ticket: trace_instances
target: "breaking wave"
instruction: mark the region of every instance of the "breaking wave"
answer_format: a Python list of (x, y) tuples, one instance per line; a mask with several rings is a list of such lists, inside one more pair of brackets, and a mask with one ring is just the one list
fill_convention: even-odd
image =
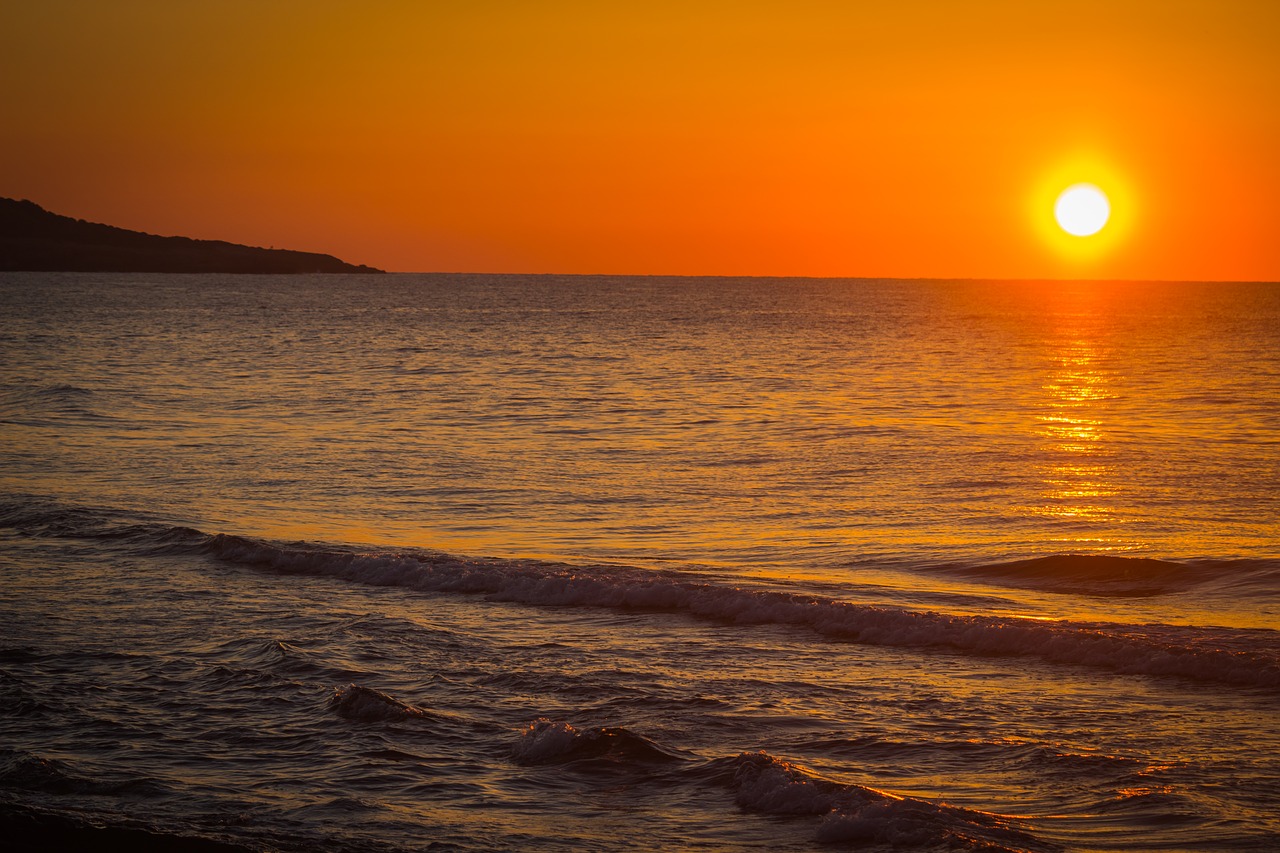
[[(1265, 688), (1280, 688), (1280, 636), (1269, 630), (1035, 620), (1008, 616), (962, 615), (849, 602), (826, 596), (747, 588), (675, 571), (612, 566), (577, 566), (533, 560), (458, 557), (429, 551), (364, 550), (307, 543), (282, 544), (229, 534), (207, 534), (189, 528), (150, 523), (133, 525), (87, 510), (50, 512), (29, 506), (21, 510), (0, 508), (0, 525), (39, 530), (48, 535), (82, 535), (111, 540), (120, 547), (156, 552), (200, 553), (214, 559), (276, 573), (331, 577), (362, 584), (399, 587), (422, 592), (477, 595), (524, 604), (667, 611), (742, 625), (776, 624), (804, 627), (825, 638), (873, 645), (928, 649), (983, 656), (1035, 658), (1050, 663), (1094, 668), (1129, 675), (1185, 678), (1203, 682)], [(1037, 563), (1042, 568), (1103, 565), (1051, 558)]]
[(198, 547), (221, 560), (287, 574), (330, 576), (366, 584), (401, 587), (426, 592), (476, 594), (528, 604), (672, 611), (744, 625), (779, 624), (807, 627), (823, 637), (874, 645), (935, 649), (988, 656), (1034, 657), (1052, 663), (1100, 668), (1123, 674), (1176, 677), (1253, 687), (1280, 687), (1280, 646), (1273, 631), (1188, 628), (1165, 625), (1132, 626), (977, 615), (960, 615), (851, 603), (832, 598), (735, 587), (673, 572), (611, 567), (581, 567), (532, 561), (487, 559), (472, 560), (434, 553), (368, 552), (304, 545), (279, 545), (242, 537), (219, 534), (205, 538)]

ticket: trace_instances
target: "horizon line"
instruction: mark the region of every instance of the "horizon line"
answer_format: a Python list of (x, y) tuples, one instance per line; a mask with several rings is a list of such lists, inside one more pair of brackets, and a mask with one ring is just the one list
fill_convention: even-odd
[[(908, 276), (840, 275), (762, 274), (685, 273), (612, 273), (600, 272), (584, 273), (562, 272), (511, 272), (444, 270), (385, 270), (382, 275), (462, 275), (599, 278), (612, 277), (637, 278), (701, 278), (752, 279), (891, 281), (935, 281), (965, 283), (1001, 282), (1044, 283), (1070, 283), (1075, 282), (1153, 284), (1280, 284), (1280, 279), (1204, 279), (1114, 278), (1005, 277), (959, 276)], [(359, 275), (362, 273), (326, 273), (326, 275)]]

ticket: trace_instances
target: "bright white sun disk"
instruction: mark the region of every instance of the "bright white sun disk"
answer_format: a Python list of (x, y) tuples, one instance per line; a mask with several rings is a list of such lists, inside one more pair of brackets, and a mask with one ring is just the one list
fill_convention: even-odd
[(1062, 229), (1075, 236), (1088, 236), (1096, 233), (1104, 227), (1110, 216), (1110, 204), (1105, 194), (1097, 187), (1091, 184), (1081, 183), (1067, 188), (1059, 196), (1055, 204), (1054, 211), (1055, 218)]

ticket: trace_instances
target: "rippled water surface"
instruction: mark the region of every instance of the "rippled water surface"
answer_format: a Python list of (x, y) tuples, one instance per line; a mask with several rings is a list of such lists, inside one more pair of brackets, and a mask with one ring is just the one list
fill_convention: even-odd
[(1280, 841), (1280, 285), (414, 276), (242, 277), (3, 274), (0, 293), (0, 826), (30, 847), (178, 844), (195, 849), (755, 849), (1270, 850)]

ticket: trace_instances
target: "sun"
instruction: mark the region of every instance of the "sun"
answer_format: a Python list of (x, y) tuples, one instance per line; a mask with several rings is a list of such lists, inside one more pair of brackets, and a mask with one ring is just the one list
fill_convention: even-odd
[(1106, 195), (1096, 186), (1086, 183), (1081, 183), (1065, 188), (1058, 197), (1054, 207), (1054, 215), (1060, 227), (1069, 234), (1080, 237), (1094, 235), (1105, 226), (1110, 216), (1110, 204)]

